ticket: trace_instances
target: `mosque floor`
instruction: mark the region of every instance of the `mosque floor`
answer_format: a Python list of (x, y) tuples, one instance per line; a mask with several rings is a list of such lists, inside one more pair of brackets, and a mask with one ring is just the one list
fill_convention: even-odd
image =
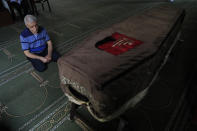
[[(60, 84), (57, 65), (56, 63), (50, 63), (47, 70), (42, 73), (35, 71), (31, 65), (26, 59), (21, 49), (19, 38), (19, 34), (25, 27), (23, 21), (18, 20), (15, 24), (0, 28), (0, 115), (1, 120), (13, 130), (37, 130), (78, 131), (82, 130), (76, 123), (69, 120), (69, 114), (70, 104), (60, 88)], [(194, 42), (197, 31), (196, 25), (197, 19), (197, 1), (193, 0), (186, 1), (178, 0), (171, 4), (187, 9), (186, 18), (184, 22), (181, 37), (184, 41), (179, 43), (174, 49), (169, 60), (160, 74), (160, 76), (153, 86), (151, 87), (149, 95), (134, 109), (125, 113), (124, 116), (130, 124), (133, 131), (151, 131), (155, 130), (157, 131), (168, 130), (180, 131), (183, 129), (179, 126), (182, 121), (175, 116), (181, 112), (190, 112), (183, 105), (186, 100), (184, 99), (189, 88), (188, 79), (190, 75), (190, 70), (194, 71), (194, 66), (196, 58), (195, 54), (197, 47)], [(119, 0), (101, 0), (97, 1), (87, 0), (85, 2), (82, 0), (49, 0), (52, 10), (50, 14), (46, 6), (43, 12), (39, 6), (38, 23), (47, 30), (56, 50), (62, 55), (68, 52), (78, 44), (82, 40), (94, 31), (107, 27), (132, 15), (136, 15), (144, 10), (165, 2), (134, 2), (131, 0), (123, 1)], [(100, 126), (99, 130), (110, 130), (114, 128), (110, 122), (105, 124), (94, 121), (85, 109), (80, 108), (79, 112), (94, 123), (94, 126)], [(184, 122), (185, 126), (189, 128), (188, 123)], [(116, 119), (112, 122), (116, 123)], [(190, 119), (188, 117), (184, 119)]]

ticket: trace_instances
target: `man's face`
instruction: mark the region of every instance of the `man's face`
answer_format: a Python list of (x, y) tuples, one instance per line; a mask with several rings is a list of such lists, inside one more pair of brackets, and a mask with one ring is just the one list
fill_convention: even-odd
[(27, 25), (26, 25), (29, 30), (34, 34), (37, 34), (38, 30), (38, 27), (37, 22), (33, 22), (31, 23), (27, 23)]

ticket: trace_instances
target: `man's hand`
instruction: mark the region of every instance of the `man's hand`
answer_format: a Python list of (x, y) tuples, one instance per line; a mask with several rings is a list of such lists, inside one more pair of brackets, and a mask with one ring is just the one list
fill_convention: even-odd
[(25, 50), (24, 53), (27, 57), (34, 59), (36, 59), (40, 60), (44, 63), (50, 62), (49, 61), (47, 58), (40, 56), (37, 55), (29, 52), (29, 50)]
[(49, 62), (47, 58), (43, 57), (40, 57), (40, 60), (44, 63), (45, 63)]
[(45, 57), (47, 60), (47, 62), (51, 61), (51, 56), (49, 54), (46, 56)]

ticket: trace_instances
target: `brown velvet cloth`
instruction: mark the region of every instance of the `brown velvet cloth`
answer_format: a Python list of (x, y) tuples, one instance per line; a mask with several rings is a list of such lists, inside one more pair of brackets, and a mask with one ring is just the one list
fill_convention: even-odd
[[(175, 7), (171, 4), (165, 4), (151, 8), (140, 14), (131, 17), (106, 29), (95, 32), (79, 44), (79, 46), (63, 56), (58, 60), (59, 74), (61, 79), (65, 77), (73, 82), (77, 82), (80, 86), (71, 87), (89, 99), (92, 107), (99, 116), (103, 117), (111, 113), (124, 103), (124, 102), (133, 97), (139, 92), (146, 88), (146, 87), (151, 80), (156, 70), (162, 62), (167, 51), (168, 50), (181, 26), (184, 16), (184, 10)], [(137, 39), (143, 41), (144, 43), (120, 55), (115, 56), (95, 48), (96, 42), (101, 40), (115, 32), (118, 32)]]

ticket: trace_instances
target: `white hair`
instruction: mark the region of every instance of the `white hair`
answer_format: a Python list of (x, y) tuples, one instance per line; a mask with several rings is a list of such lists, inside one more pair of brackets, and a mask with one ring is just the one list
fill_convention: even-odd
[(37, 22), (37, 18), (35, 16), (31, 15), (26, 15), (24, 18), (24, 22), (26, 26), (27, 24), (28, 23)]

